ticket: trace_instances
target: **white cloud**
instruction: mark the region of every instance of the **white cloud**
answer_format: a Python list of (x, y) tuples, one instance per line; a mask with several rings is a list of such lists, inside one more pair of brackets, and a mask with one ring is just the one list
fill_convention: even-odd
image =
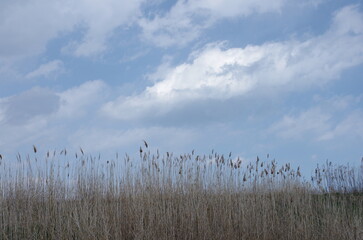
[(363, 32), (363, 26), (362, 24), (363, 20), (363, 16), (361, 12), (359, 12), (359, 5), (349, 5), (336, 12), (333, 21), (333, 26), (332, 30), (333, 34), (345, 35), (346, 34), (362, 34)]
[(157, 115), (164, 114), (181, 105), (198, 100), (215, 99), (223, 100), (238, 96), (268, 91), (281, 91), (282, 89), (295, 91), (311, 86), (322, 85), (329, 81), (338, 78), (343, 71), (350, 67), (358, 65), (363, 63), (363, 33), (358, 26), (363, 26), (362, 14), (356, 6), (348, 6), (337, 12), (334, 16), (332, 26), (325, 34), (302, 41), (292, 40), (282, 42), (268, 43), (258, 46), (247, 46), (243, 48), (235, 48), (225, 49), (224, 44), (210, 44), (203, 49), (190, 55), (190, 61), (174, 67), (163, 64), (160, 71), (152, 75), (153, 80), (160, 79), (155, 84), (147, 88), (140, 95), (121, 97), (104, 105), (103, 111), (111, 117), (127, 120), (146, 116), (150, 114)]
[(5, 121), (6, 110), (4, 102), (5, 102), (5, 99), (0, 99), (0, 124)]
[[(105, 83), (99, 80), (86, 82), (79, 86), (57, 93), (47, 89), (39, 88), (35, 88), (16, 95), (4, 98), (0, 98), (0, 128), (2, 131), (0, 137), (0, 148), (17, 150), (20, 146), (28, 145), (27, 146), (40, 142), (44, 145), (51, 145), (51, 143), (60, 143), (65, 144), (70, 135), (74, 134), (72, 127), (78, 128), (96, 117), (99, 106), (104, 100), (102, 98), (107, 92), (107, 87)], [(78, 126), (74, 122), (79, 123)], [(72, 123), (68, 120), (74, 121)]]
[(56, 120), (62, 118), (69, 118), (74, 119), (83, 116), (91, 111), (97, 112), (99, 105), (106, 100), (102, 98), (107, 94), (107, 86), (102, 80), (96, 80), (83, 83), (79, 86), (68, 89), (62, 92), (57, 93), (47, 89), (36, 87), (16, 95), (4, 98), (0, 98), (0, 121), (9, 125), (22, 125), (39, 116), (44, 118), (44, 120), (49, 121)]
[(269, 128), (269, 132), (275, 133), (278, 136), (287, 139), (295, 139), (308, 138), (317, 141), (337, 140), (342, 137), (346, 137), (353, 138), (357, 137), (363, 140), (363, 128), (361, 123), (363, 122), (363, 112), (359, 110), (353, 110), (345, 116), (340, 121), (336, 121), (339, 116), (339, 112), (330, 112), (319, 108), (312, 108), (302, 112), (298, 115), (295, 116), (291, 115), (286, 115), (278, 122), (274, 124)]
[(1, 131), (0, 138), (0, 149), (7, 151), (19, 151), (18, 147), (25, 143), (30, 145), (35, 143), (36, 139), (43, 138), (48, 140), (57, 135), (51, 135), (55, 132), (47, 127), (51, 116), (57, 112), (59, 108), (59, 97), (50, 90), (42, 88), (33, 88), (17, 95), (16, 95), (0, 99), (0, 127)]
[(362, 93), (361, 95), (357, 96), (350, 95), (340, 96), (339, 95), (328, 98), (327, 99), (317, 95), (313, 97), (313, 100), (324, 108), (326, 109), (328, 108), (333, 110), (331, 111), (343, 111), (350, 108), (352, 106), (359, 105), (363, 98), (363, 97)]
[(347, 116), (340, 122), (328, 131), (327, 131), (318, 138), (318, 140), (323, 141), (335, 139), (337, 139), (340, 137), (347, 137), (345, 136), (353, 137), (357, 137), (361, 139), (363, 139), (363, 112), (359, 110), (356, 110), (351, 113)]
[(101, 53), (107, 48), (107, 40), (116, 28), (122, 26), (127, 26), (135, 22), (140, 14), (139, 9), (143, 0), (127, 1), (110, 0), (96, 1), (83, 0), (75, 3), (75, 9), (74, 14), (82, 19), (82, 23), (86, 25), (87, 31), (82, 41), (70, 43), (65, 49), (65, 51), (70, 52), (77, 56), (89, 56)]
[(139, 20), (139, 24), (143, 30), (143, 36), (148, 40), (159, 46), (166, 47), (173, 45), (183, 45), (197, 38), (200, 34), (202, 30), (209, 27), (219, 19), (227, 18), (231, 18), (243, 16), (248, 16), (254, 13), (279, 12), (286, 0), (272, 0), (268, 1), (260, 0), (249, 0), (245, 1), (235, 0), (210, 0), (188, 1), (178, 0), (171, 10), (163, 15), (157, 15), (152, 19), (144, 18)]
[(319, 97), (315, 99), (315, 106), (309, 109), (301, 111), (297, 114), (287, 114), (282, 117), (282, 119), (272, 124), (268, 131), (268, 132), (273, 133), (280, 137), (287, 139), (294, 139), (309, 138), (318, 141), (336, 140), (341, 137), (346, 137), (353, 138), (357, 137), (363, 139), (363, 127), (361, 123), (363, 122), (363, 113), (359, 107), (361, 101), (361, 97), (345, 96), (334, 96), (334, 97), (326, 99)]
[(54, 60), (47, 63), (41, 65), (35, 70), (31, 72), (26, 75), (26, 78), (49, 77), (48, 76), (52, 74), (56, 74), (61, 73), (64, 69), (63, 62), (59, 60)]
[(81, 85), (67, 90), (63, 92), (59, 93), (60, 101), (60, 108), (58, 112), (57, 116), (61, 117), (70, 118), (74, 119), (74, 118), (82, 116), (92, 109), (95, 110), (100, 103), (102, 98), (106, 93), (107, 85), (103, 81), (99, 80), (90, 81), (86, 82)]
[(84, 34), (78, 42), (78, 40), (71, 43), (68, 48), (68, 52), (77, 56), (89, 56), (98, 54), (105, 50), (107, 40), (112, 34), (117, 27), (124, 26), (134, 22), (139, 15), (139, 8), (142, 0), (129, 1), (109, 0), (102, 1), (86, 0), (75, 1), (67, 0), (57, 0), (53, 1), (41, 0), (32, 0), (28, 1), (2, 1), (0, 4), (0, 36), (0, 59), (5, 59), (36, 55), (44, 51), (48, 41), (57, 37), (71, 32), (79, 28), (84, 29)]
[(330, 121), (332, 117), (332, 115), (324, 112), (319, 108), (316, 107), (300, 113), (298, 116), (285, 115), (281, 120), (273, 125), (268, 131), (273, 132), (277, 135), (284, 138), (298, 138), (305, 137), (310, 134), (318, 134), (316, 135), (322, 134), (330, 129), (331, 125)]
[(134, 53), (136, 54), (128, 55), (128, 54), (123, 57), (118, 61), (121, 63), (125, 63), (132, 62), (144, 56), (150, 52), (150, 50), (141, 50), (141, 51)]
[[(137, 147), (144, 139), (154, 144), (158, 144), (158, 148), (173, 149), (190, 143), (190, 139), (195, 139), (198, 134), (194, 129), (167, 127), (159, 127), (155, 126), (147, 127), (131, 127), (125, 129), (124, 125), (113, 122), (107, 121), (102, 115), (98, 115), (98, 110), (100, 106), (105, 100), (109, 91), (107, 85), (101, 80), (84, 82), (85, 83), (58, 93), (47, 89), (39, 88), (35, 88), (16, 95), (4, 98), (0, 98), (0, 149), (7, 152), (16, 152), (33, 145), (39, 145), (43, 148), (68, 146), (72, 148), (81, 146), (89, 152), (95, 152), (105, 150), (115, 149), (121, 147)], [(172, 136), (173, 141), (169, 141)]]
[(58, 136), (56, 135), (54, 129), (50, 129), (48, 123), (48, 119), (43, 116), (35, 116), (24, 123), (20, 125), (12, 125), (4, 122), (0, 122), (0, 127), (2, 130), (0, 137), (0, 150), (7, 152), (17, 152), (21, 150), (18, 148), (24, 144), (28, 146), (34, 144), (41, 139), (46, 139), (45, 143)]
[(0, 57), (4, 58), (24, 56), (38, 54), (45, 49), (47, 41), (57, 36), (59, 32), (72, 30), (75, 21), (74, 17), (68, 15), (60, 1), (36, 1), (2, 1), (0, 5), (0, 35), (2, 36), (0, 40)]
[(17, 95), (1, 99), (0, 100), (0, 107), (3, 117), (2, 117), (5, 123), (11, 125), (21, 125), (25, 124), (29, 122), (36, 117), (45, 116), (53, 113), (57, 111), (59, 107), (59, 97), (54, 93), (47, 89), (39, 88), (33, 88), (29, 90)]

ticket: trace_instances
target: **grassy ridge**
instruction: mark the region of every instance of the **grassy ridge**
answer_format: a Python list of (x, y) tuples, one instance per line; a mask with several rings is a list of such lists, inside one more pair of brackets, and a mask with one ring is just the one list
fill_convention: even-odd
[(288, 164), (279, 166), (275, 160), (261, 160), (257, 158), (256, 162), (245, 164), (240, 160), (214, 153), (201, 156), (193, 153), (175, 156), (169, 152), (161, 155), (157, 152), (153, 154), (145, 148), (140, 150), (140, 159), (132, 159), (127, 155), (122, 159), (117, 156), (111, 160), (104, 160), (85, 155), (82, 151), (72, 158), (65, 151), (49, 154), (41, 159), (35, 154), (24, 159), (19, 155), (15, 162), (1, 160), (0, 191), (0, 239), (247, 239), (363, 239), (363, 165), (359, 170), (343, 166), (333, 166), (329, 163), (319, 167), (308, 182), (301, 177), (300, 168), (294, 169)]

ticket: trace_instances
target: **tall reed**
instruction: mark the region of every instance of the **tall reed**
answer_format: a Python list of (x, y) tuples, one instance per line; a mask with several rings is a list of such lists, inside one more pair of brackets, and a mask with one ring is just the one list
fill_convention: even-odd
[(245, 163), (239, 158), (232, 158), (231, 154), (226, 156), (213, 152), (206, 155), (199, 155), (193, 152), (176, 156), (172, 153), (151, 153), (146, 142), (144, 147), (140, 147), (139, 157), (131, 157), (127, 154), (122, 158), (117, 155), (111, 159), (104, 159), (87, 155), (82, 149), (72, 156), (65, 150), (58, 152), (48, 152), (45, 156), (41, 156), (35, 145), (33, 154), (23, 157), (19, 154), (15, 159), (0, 158), (0, 239), (244, 239), (263, 240), (278, 239), (363, 239), (363, 164), (359, 169), (346, 166), (335, 166), (329, 162), (317, 168), (311, 179), (307, 180), (301, 176), (300, 168), (294, 168), (289, 164), (280, 165), (274, 160), (262, 160), (257, 158), (255, 162)]

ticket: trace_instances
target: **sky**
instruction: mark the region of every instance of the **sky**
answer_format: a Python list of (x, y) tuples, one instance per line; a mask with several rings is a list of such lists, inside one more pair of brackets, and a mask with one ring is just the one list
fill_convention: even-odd
[(77, 152), (80, 147), (89, 154), (100, 154), (106, 158), (117, 152), (135, 154), (145, 139), (153, 150), (159, 149), (163, 152), (187, 153), (193, 150), (200, 154), (209, 154), (211, 150), (240, 157), (246, 162), (269, 155), (281, 163), (287, 162), (309, 169), (328, 160), (338, 164), (359, 164), (363, 155), (363, 1), (335, 0), (173, 0), (81, 0), (77, 1), (65, 0), (1, 0), (0, 6), (0, 155), (13, 159), (18, 153), (30, 153), (34, 144), (40, 152), (65, 148)]

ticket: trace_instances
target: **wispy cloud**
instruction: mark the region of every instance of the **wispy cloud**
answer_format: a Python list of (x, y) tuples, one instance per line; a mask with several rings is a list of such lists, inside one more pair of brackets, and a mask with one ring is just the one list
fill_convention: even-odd
[(47, 63), (41, 65), (35, 70), (31, 72), (26, 75), (26, 78), (30, 78), (47, 77), (51, 75), (62, 73), (64, 70), (64, 65), (62, 61), (60, 60), (54, 60)]
[(322, 141), (326, 141), (340, 138), (341, 137), (348, 137), (363, 140), (363, 124), (362, 126), (363, 118), (363, 111), (359, 110), (355, 110), (346, 116), (343, 120), (327, 131), (318, 138), (318, 140)]
[(331, 124), (330, 120), (332, 119), (332, 115), (323, 111), (319, 108), (315, 107), (307, 110), (303, 112), (296, 116), (286, 115), (278, 122), (273, 125), (269, 130), (275, 133), (279, 136), (285, 138), (294, 138), (292, 139), (307, 137), (312, 134), (316, 135), (320, 135), (327, 131), (331, 128)]
[[(69, 135), (73, 134), (71, 127), (72, 123), (80, 121), (87, 122), (88, 120), (96, 118), (97, 110), (104, 100), (102, 98), (107, 92), (107, 87), (105, 83), (99, 80), (84, 82), (79, 86), (71, 88), (61, 92), (55, 92), (51, 90), (43, 88), (34, 88), (16, 95), (4, 98), (0, 98), (0, 128), (3, 132), (0, 136), (0, 148), (17, 148), (23, 144), (33, 144), (41, 139), (43, 144), (47, 144), (51, 141), (65, 141)], [(67, 128), (64, 131), (63, 127)]]
[(0, 109), (2, 109), (4, 122), (10, 125), (21, 125), (26, 123), (30, 121), (35, 117), (44, 116), (51, 114), (57, 111), (59, 107), (59, 98), (56, 94), (51, 91), (47, 89), (39, 88), (34, 88), (17, 95), (1, 99), (0, 100)]
[(178, 0), (174, 6), (169, 11), (164, 14), (154, 16), (152, 19), (146, 18), (139, 19), (139, 24), (142, 28), (144, 38), (158, 46), (167, 47), (174, 45), (184, 45), (197, 38), (203, 30), (211, 26), (218, 20), (228, 18), (245, 17), (255, 13), (278, 12), (286, 1), (284, 0), (273, 0), (267, 1), (259, 0), (251, 1), (229, 0), (212, 0), (188, 1)]
[(319, 97), (315, 99), (315, 106), (297, 113), (286, 114), (278, 121), (271, 125), (267, 132), (272, 133), (284, 139), (309, 139), (315, 141), (321, 141), (336, 140), (340, 137), (357, 138), (363, 139), (363, 128), (361, 122), (363, 122), (363, 113), (359, 106), (361, 103), (361, 97), (345, 96), (336, 96), (331, 98), (323, 98)]
[(25, 2), (11, 1), (6, 4), (1, 4), (0, 17), (0, 35), (2, 36), (0, 40), (0, 59), (16, 58), (36, 55), (45, 51), (46, 46), (49, 41), (61, 35), (69, 34), (76, 30), (83, 29), (81, 37), (82, 38), (69, 42), (65, 48), (67, 53), (81, 57), (93, 56), (101, 53), (108, 48), (106, 45), (108, 38), (112, 36), (113, 32), (117, 27), (126, 26), (133, 23), (138, 17), (142, 0), (128, 1), (109, 0), (101, 1), (71, 1), (67, 0), (63, 1), (32, 0)]
[(121, 26), (127, 26), (133, 24), (134, 22), (140, 14), (140, 6), (143, 0), (129, 1), (122, 1), (109, 0), (101, 2), (95, 1), (90, 3), (89, 1), (81, 2), (76, 4), (75, 15), (82, 17), (81, 22), (77, 23), (86, 29), (86, 32), (80, 41), (72, 41), (61, 50), (65, 53), (68, 53), (80, 57), (88, 57), (97, 55), (104, 52), (107, 48), (107, 40), (112, 36), (115, 29)]
[(363, 63), (363, 22), (362, 15), (357, 6), (348, 6), (337, 12), (333, 17), (333, 22), (330, 28), (323, 34), (303, 41), (291, 40), (283, 42), (267, 43), (260, 45), (250, 45), (243, 48), (227, 48), (222, 44), (209, 44), (204, 48), (191, 54), (188, 62), (172, 67), (161, 66), (162, 70), (153, 75), (153, 79), (159, 79), (155, 84), (145, 89), (141, 94), (133, 96), (122, 96), (104, 105), (103, 112), (113, 118), (127, 120), (145, 117), (150, 114), (157, 115), (163, 115), (181, 105), (190, 103), (198, 100), (213, 99), (221, 100), (265, 91), (299, 91), (307, 87), (323, 85), (332, 80), (337, 79), (344, 70)]
[(55, 137), (53, 129), (48, 128), (50, 117), (58, 111), (59, 107), (59, 97), (53, 92), (48, 89), (40, 88), (34, 88), (19, 94), (0, 99), (0, 127), (1, 131), (0, 138), (0, 148), (4, 151), (18, 151), (19, 146), (23, 144), (30, 144), (42, 138), (49, 140)]
[(107, 85), (103, 81), (99, 80), (95, 80), (93, 81), (89, 81), (84, 83), (79, 86), (74, 87), (57, 94), (60, 98), (60, 106), (57, 116), (61, 118), (66, 118), (75, 119), (89, 113), (91, 110), (95, 112), (99, 104), (102, 104), (102, 99), (107, 93)]

